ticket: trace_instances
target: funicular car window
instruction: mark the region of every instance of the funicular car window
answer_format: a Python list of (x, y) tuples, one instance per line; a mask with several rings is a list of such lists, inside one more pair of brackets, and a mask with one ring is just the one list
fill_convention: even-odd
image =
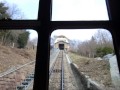
[(108, 12), (107, 14), (108, 10), (107, 12), (106, 2), (105, 1), (107, 0), (90, 0), (92, 1), (86, 0), (52, 0), (52, 21), (88, 21), (95, 20), (93, 21), (100, 20), (108, 20)]
[[(37, 58), (36, 62), (35, 75), (34, 90), (46, 90), (48, 89), (48, 85), (49, 67), (48, 66), (49, 62), (49, 52), (48, 54), (50, 42), (48, 41), (50, 37), (49, 38), (51, 31), (58, 29), (72, 29), (95, 28), (103, 28), (107, 29), (111, 31), (113, 36), (115, 47), (115, 51), (117, 55), (118, 60), (119, 58), (119, 31), (118, 32), (115, 30), (118, 30), (119, 26), (113, 22), (112, 23), (108, 21), (93, 21), (89, 22), (84, 20), (85, 21), (74, 20), (80, 22), (70, 22), (72, 21), (66, 22), (60, 22), (53, 20), (51, 23), (50, 18), (51, 5), (51, 0), (41, 0), (39, 8), (39, 13), (38, 20), (34, 21), (35, 20), (29, 21), (26, 20), (22, 21), (0, 21), (0, 28), (8, 29), (19, 28), (26, 28), (35, 29), (37, 30), (39, 35), (38, 44), (39, 45), (38, 48), (40, 50), (37, 50)], [(107, 7), (109, 3), (109, 12), (110, 20), (114, 19), (119, 21), (119, 9), (118, 11), (119, 4), (119, 0), (114, 1), (112, 0), (106, 0), (107, 2)], [(43, 42), (40, 44), (41, 40)], [(120, 62), (118, 61), (119, 62), (118, 65), (120, 65)], [(64, 19), (63, 21), (65, 21)], [(41, 23), (41, 27), (40, 25)], [(116, 27), (118, 28), (115, 28)]]
[[(50, 61), (50, 71), (49, 86), (49, 90), (55, 89), (57, 90), (61, 88), (62, 88), (62, 84), (64, 85), (63, 88), (68, 89), (72, 89), (77, 90), (81, 89), (86, 90), (86, 88), (90, 88), (91, 89), (93, 88), (105, 90), (107, 89), (111, 89), (115, 90), (120, 88), (120, 84), (117, 82), (120, 82), (120, 80), (118, 64), (115, 52), (114, 53), (114, 48), (112, 36), (110, 32), (108, 30), (100, 28), (95, 28), (97, 29), (58, 29), (52, 32), (51, 36), (51, 40)], [(84, 84), (87, 84), (86, 81), (90, 83), (89, 86), (91, 87), (88, 87)], [(69, 87), (66, 85), (70, 85)]]
[(36, 1), (32, 0), (19, 0), (21, 1), (15, 0), (0, 0), (0, 5), (1, 11), (0, 12), (1, 18), (11, 18), (13, 20), (28, 20), (26, 19), (31, 20), (29, 19), (36, 20), (38, 16), (38, 14), (39, 0), (34, 0)]
[(31, 29), (0, 29), (0, 86), (2, 90), (8, 90), (6, 89), (16, 90), (33, 89), (34, 77), (35, 64), (36, 60), (37, 42), (37, 32)]

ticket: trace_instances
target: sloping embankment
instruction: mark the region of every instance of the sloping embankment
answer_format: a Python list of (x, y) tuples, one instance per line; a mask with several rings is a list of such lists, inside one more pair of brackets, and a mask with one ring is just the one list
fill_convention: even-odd
[(13, 48), (2, 46), (0, 44), (0, 73), (5, 71), (11, 68), (13, 68), (17, 67), (21, 65), (23, 65), (33, 60), (35, 60), (36, 52), (35, 50), (29, 50), (23, 49)]
[[(83, 57), (72, 53), (69, 53), (70, 58), (71, 58), (73, 63), (75, 63), (78, 67), (76, 72), (79, 72), (80, 75), (84, 81), (86, 85), (87, 86), (89, 87), (94, 85), (97, 86), (98, 86), (98, 87), (93, 87), (95, 88), (99, 88), (99, 87), (100, 84), (100, 88), (102, 86), (107, 89), (103, 89), (103, 90), (107, 90), (111, 89), (109, 90), (114, 90), (114, 86), (112, 84), (111, 80), (110, 69), (109, 62), (107, 61), (100, 61), (90, 58)], [(74, 70), (76, 70), (76, 68), (74, 64), (71, 65)], [(92, 82), (91, 86), (90, 83), (85, 81), (86, 80), (88, 80)], [(99, 89), (94, 89), (91, 87), (92, 89), (89, 90), (101, 90)]]

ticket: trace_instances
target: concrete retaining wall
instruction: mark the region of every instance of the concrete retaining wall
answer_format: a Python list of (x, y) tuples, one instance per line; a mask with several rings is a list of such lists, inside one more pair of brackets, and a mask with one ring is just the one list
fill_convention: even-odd
[(110, 67), (111, 76), (112, 82), (115, 87), (120, 87), (120, 75), (119, 71), (118, 66), (116, 55), (113, 56), (113, 57), (109, 59)]
[(71, 63), (70, 66), (71, 64), (72, 71), (73, 69), (76, 73), (77, 74), (79, 75), (82, 83), (85, 89), (86, 90), (104, 90), (104, 89), (100, 87), (100, 85), (96, 83), (96, 82), (91, 80), (90, 78), (79, 71), (77, 66), (75, 64)]

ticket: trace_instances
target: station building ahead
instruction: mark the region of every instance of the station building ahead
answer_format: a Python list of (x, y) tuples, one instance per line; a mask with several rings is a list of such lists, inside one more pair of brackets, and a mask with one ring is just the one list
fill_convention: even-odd
[(56, 48), (62, 50), (68, 51), (69, 49), (69, 39), (66, 37), (62, 35), (58, 36), (57, 36), (54, 43), (54, 48)]

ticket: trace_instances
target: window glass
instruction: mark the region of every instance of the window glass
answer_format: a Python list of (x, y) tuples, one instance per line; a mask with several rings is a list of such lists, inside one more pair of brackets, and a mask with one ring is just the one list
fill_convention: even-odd
[(37, 35), (36, 31), (32, 30), (14, 30), (2, 30), (1, 28), (0, 33), (0, 86), (1, 90), (27, 90), (27, 89), (31, 90), (33, 89), (34, 75), (35, 63), (36, 59)]
[(16, 20), (27, 19), (37, 19), (38, 15), (38, 8), (39, 0), (0, 0), (0, 9), (1, 7), (0, 12), (0, 19), (3, 18), (1, 19), (5, 18), (18, 19)]
[(59, 90), (62, 88), (64, 88), (66, 90), (84, 90), (89, 89), (94, 90), (92, 89), (99, 90), (119, 90), (120, 88), (120, 79), (117, 61), (116, 55), (114, 51), (113, 43), (111, 34), (108, 30), (102, 29), (98, 28), (100, 29), (61, 29), (53, 31), (51, 35), (51, 41), (50, 62), (49, 81), (49, 90)]
[(80, 21), (84, 20), (82, 21), (98, 20), (109, 20), (108, 16), (107, 7), (106, 9), (106, 4), (105, 0), (53, 0), (52, 13), (52, 21)]

